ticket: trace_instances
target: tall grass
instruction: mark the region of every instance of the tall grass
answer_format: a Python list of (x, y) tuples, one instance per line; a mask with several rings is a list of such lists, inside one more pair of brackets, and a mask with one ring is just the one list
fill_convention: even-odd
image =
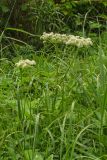
[[(98, 47), (89, 48), (88, 50), (71, 48), (70, 50), (65, 50), (61, 47), (55, 46), (50, 48), (46, 46), (41, 49), (40, 54), (36, 54), (34, 50), (29, 48), (26, 43), (26, 47), (14, 45), (13, 49), (15, 53), (18, 51), (19, 55), (10, 60), (1, 56), (0, 63), (0, 140), (0, 156), (1, 160), (7, 159), (16, 160), (20, 159), (31, 160), (70, 160), (83, 159), (87, 160), (91, 159), (96, 160), (106, 160), (107, 154), (106, 150), (107, 146), (106, 140), (107, 136), (107, 115), (106, 106), (107, 102), (106, 93), (107, 89), (106, 84), (107, 77), (106, 50), (102, 44)], [(20, 69), (15, 66), (15, 63), (22, 58), (24, 59), (28, 58), (36, 60), (36, 66)], [(27, 48), (27, 55), (25, 48)], [(4, 53), (5, 49), (1, 51)]]

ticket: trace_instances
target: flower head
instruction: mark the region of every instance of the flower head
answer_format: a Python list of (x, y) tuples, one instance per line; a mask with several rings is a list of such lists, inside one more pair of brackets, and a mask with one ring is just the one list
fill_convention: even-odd
[(23, 68), (31, 66), (36, 64), (37, 63), (33, 60), (25, 59), (27, 60), (20, 60), (18, 63), (14, 64), (18, 67)]
[(61, 34), (50, 32), (52, 33), (45, 33), (45, 31), (41, 37), (40, 37), (43, 41), (43, 43), (49, 42), (54, 43), (61, 43), (67, 45), (73, 45), (79, 47), (89, 46), (93, 44), (91, 39), (90, 38), (86, 38), (78, 36), (71, 35)]

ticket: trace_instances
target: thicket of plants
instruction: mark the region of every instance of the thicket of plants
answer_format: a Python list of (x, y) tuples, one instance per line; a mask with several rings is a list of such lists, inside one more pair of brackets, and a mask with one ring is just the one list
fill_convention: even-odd
[[(41, 35), (44, 31), (51, 32), (51, 31), (63, 33), (69, 33), (80, 32), (85, 30), (86, 34), (86, 35), (90, 33), (98, 33), (106, 30), (107, 28), (107, 2), (105, 1), (97, 1), (91, 0), (93, 1), (84, 0), (80, 1), (62, 0), (58, 1), (52, 0), (46, 1), (48, 0), (13, 0), (15, 1), (9, 0), (1, 0), (0, 3), (0, 10), (1, 16), (0, 25), (1, 31), (9, 27), (9, 28), (13, 28), (22, 29), (29, 32), (37, 35)], [(13, 31), (7, 30), (6, 33), (26, 41), (26, 36), (21, 33), (17, 33)], [(32, 44), (35, 40), (31, 38), (30, 39), (29, 40), (27, 36), (28, 41), (30, 40)]]
[(2, 0), (0, 2), (0, 86), (0, 160), (107, 160), (107, 44), (107, 1), (94, 1), (82, 0), (80, 1), (68, 0)]

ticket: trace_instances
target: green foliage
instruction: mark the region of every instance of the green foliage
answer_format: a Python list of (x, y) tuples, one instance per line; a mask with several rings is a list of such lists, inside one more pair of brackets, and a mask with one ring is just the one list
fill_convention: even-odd
[[(11, 62), (7, 58), (2, 58), (0, 64), (0, 126), (1, 130), (0, 135), (0, 156), (2, 160), (7, 159), (16, 160), (20, 159), (33, 160), (43, 160), (41, 159), (51, 160), (58, 159), (62, 160), (73, 159), (98, 159), (103, 160), (106, 156), (107, 144), (105, 140), (107, 137), (106, 133), (107, 131), (107, 113), (106, 109), (107, 101), (106, 93), (107, 85), (106, 87), (107, 76), (105, 48), (92, 48), (88, 49), (94, 54), (85, 54), (84, 57), (78, 56), (77, 50), (73, 49), (69, 52), (66, 49), (66, 53), (63, 54), (64, 50), (56, 47), (54, 53), (49, 50), (50, 53), (46, 56), (45, 49), (47, 49), (42, 47), (41, 54), (37, 55), (32, 52), (32, 47), (15, 45), (14, 49), (18, 56), (14, 57)], [(15, 65), (21, 58), (25, 59), (27, 58), (36, 60), (36, 66), (31, 66), (33, 67), (19, 69)]]
[(1, 0), (0, 3), (0, 12), (5, 13), (9, 11), (9, 9), (7, 5), (6, 0), (5, 1)]
[(23, 29), (37, 34), (41, 34), (44, 31), (66, 31), (70, 28), (71, 30), (76, 29), (74, 30), (82, 29), (82, 26), (84, 22), (84, 19), (87, 13), (86, 22), (86, 29), (88, 26), (91, 30), (99, 28), (104, 29), (105, 29), (105, 23), (107, 18), (106, 14), (107, 6), (107, 2), (105, 1), (100, 1), (102, 2), (96, 1), (78, 1), (62, 0), (60, 3), (56, 4), (51, 0), (49, 1), (30, 1), (28, 0), (19, 2), (14, 4), (14, 2), (9, 3), (7, 0), (3, 1), (3, 0), (0, 3), (0, 10), (2, 14), (1, 23), (5, 24), (6, 20), (6, 15), (8, 19), (8, 16), (13, 6), (13, 10), (10, 17), (9, 24), (15, 27), (16, 28), (23, 28)]
[(98, 33), (100, 28), (101, 31), (106, 29), (106, 22), (107, 16), (106, 18), (107, 10), (107, 2), (105, 1), (87, 1), (89, 0), (75, 1), (65, 0), (64, 2), (63, 0), (57, 5), (59, 8), (60, 12), (62, 12), (65, 16), (65, 23), (68, 25), (71, 30), (71, 31), (75, 31), (82, 30), (83, 27), (85, 27), (86, 31), (90, 31), (89, 32), (93, 31)]

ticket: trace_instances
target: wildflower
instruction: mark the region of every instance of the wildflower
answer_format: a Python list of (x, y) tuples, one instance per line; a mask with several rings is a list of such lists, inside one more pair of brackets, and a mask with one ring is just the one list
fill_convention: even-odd
[(18, 67), (24, 68), (27, 67), (37, 64), (36, 63), (34, 60), (25, 59), (27, 60), (20, 60), (18, 63), (14, 64)]
[(78, 36), (71, 35), (61, 34), (56, 33), (54, 34), (53, 32), (49, 33), (45, 33), (45, 31), (41, 37), (40, 37), (43, 41), (43, 43), (49, 42), (54, 43), (61, 43), (67, 45), (73, 45), (78, 47), (82, 47), (92, 45), (93, 44), (91, 39), (90, 38), (86, 38)]

